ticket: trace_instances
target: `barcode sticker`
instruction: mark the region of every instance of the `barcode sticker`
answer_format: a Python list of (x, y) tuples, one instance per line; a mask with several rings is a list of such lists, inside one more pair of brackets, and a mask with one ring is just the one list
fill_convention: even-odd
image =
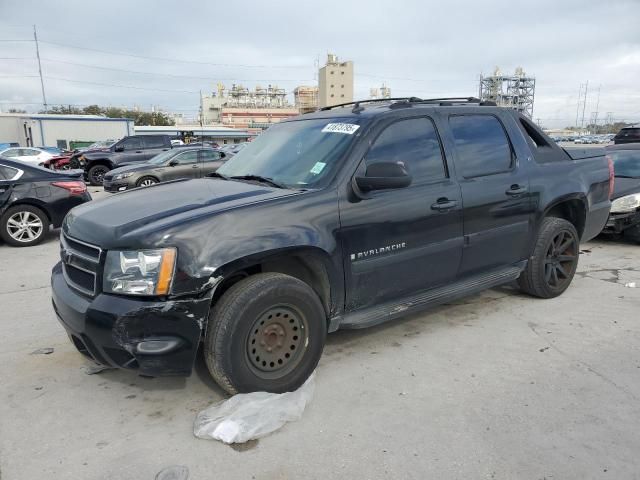
[(335, 133), (340, 133), (345, 134), (352, 135), (359, 129), (359, 125), (343, 123), (330, 123), (325, 126), (322, 130), (322, 132)]

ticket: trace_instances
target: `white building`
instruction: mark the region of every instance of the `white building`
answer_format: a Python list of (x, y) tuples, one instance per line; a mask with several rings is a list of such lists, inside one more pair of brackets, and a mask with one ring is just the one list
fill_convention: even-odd
[(122, 118), (108, 118), (92, 115), (25, 114), (0, 113), (0, 143), (17, 143), (21, 146), (54, 146), (65, 149), (72, 147), (72, 143), (77, 142), (85, 144), (103, 140), (119, 139), (125, 136), (134, 134), (134, 120)]
[(206, 141), (212, 141), (220, 144), (239, 143), (249, 141), (257, 135), (256, 130), (244, 130), (217, 125), (202, 126), (196, 125), (178, 125), (174, 126), (135, 126), (135, 134), (140, 135), (168, 135), (173, 138), (179, 139), (191, 137)]

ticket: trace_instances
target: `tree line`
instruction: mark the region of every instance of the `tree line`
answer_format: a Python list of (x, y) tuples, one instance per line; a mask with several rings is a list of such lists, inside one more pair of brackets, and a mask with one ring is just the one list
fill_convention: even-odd
[(69, 106), (60, 105), (51, 107), (46, 110), (42, 110), (38, 113), (70, 115), (93, 115), (104, 116), (108, 118), (125, 118), (132, 119), (135, 125), (171, 126), (176, 124), (169, 116), (161, 112), (147, 112), (131, 110), (114, 107), (103, 107), (96, 105), (91, 105), (81, 108), (69, 105)]

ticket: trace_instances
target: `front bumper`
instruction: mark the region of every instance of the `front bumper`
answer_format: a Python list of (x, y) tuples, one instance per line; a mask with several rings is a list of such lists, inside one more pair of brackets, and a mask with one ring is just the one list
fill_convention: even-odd
[(602, 232), (605, 233), (619, 234), (630, 228), (640, 225), (640, 211), (633, 211), (635, 212), (619, 213), (611, 213)]
[(112, 367), (137, 370), (141, 374), (151, 376), (189, 376), (192, 370), (204, 325), (207, 321), (211, 296), (174, 300), (148, 300), (103, 294), (90, 298), (80, 294), (68, 286), (63, 276), (61, 262), (53, 268), (51, 278), (53, 307), (59, 320), (80, 352), (101, 364)]
[(130, 183), (125, 180), (110, 180), (104, 179), (103, 184), (104, 190), (110, 192), (118, 192), (127, 190), (135, 187), (135, 185)]

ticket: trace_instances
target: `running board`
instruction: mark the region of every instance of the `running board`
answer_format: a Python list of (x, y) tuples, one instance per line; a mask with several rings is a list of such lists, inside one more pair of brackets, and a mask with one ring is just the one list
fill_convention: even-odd
[(370, 327), (397, 318), (485, 290), (517, 279), (526, 266), (526, 260), (512, 266), (492, 271), (488, 273), (471, 277), (446, 286), (440, 287), (408, 297), (352, 312), (348, 313), (341, 318), (332, 318), (329, 331), (333, 331), (339, 328), (346, 329), (356, 329)]

